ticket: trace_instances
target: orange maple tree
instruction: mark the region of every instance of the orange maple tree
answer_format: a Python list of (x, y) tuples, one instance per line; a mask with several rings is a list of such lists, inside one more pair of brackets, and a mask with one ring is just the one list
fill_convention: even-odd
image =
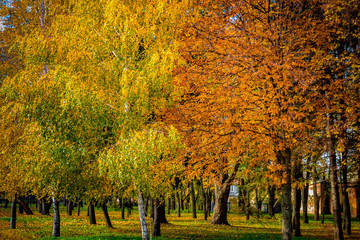
[(254, 166), (259, 161), (272, 161), (281, 174), (273, 177), (282, 185), (283, 208), (283, 239), (291, 239), (291, 168), (297, 160), (292, 158), (292, 153), (307, 136), (312, 124), (307, 120), (314, 106), (311, 101), (313, 92), (311, 88), (319, 76), (313, 69), (317, 67), (317, 61), (322, 55), (313, 47), (325, 41), (321, 20), (317, 14), (321, 5), (319, 1), (265, 1), (205, 1), (197, 2), (189, 14), (187, 28), (183, 29), (181, 53), (184, 59), (175, 73), (175, 83), (180, 90), (178, 105), (172, 110), (170, 119), (181, 129), (190, 148), (192, 169), (206, 169), (206, 173), (216, 175), (216, 200), (212, 224), (227, 224), (226, 215), (226, 202), (230, 186), (241, 163), (249, 159)]

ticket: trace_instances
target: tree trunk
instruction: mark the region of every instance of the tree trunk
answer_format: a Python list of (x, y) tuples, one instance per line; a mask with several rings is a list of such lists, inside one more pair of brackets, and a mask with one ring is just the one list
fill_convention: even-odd
[[(23, 214), (24, 213), (24, 209), (22, 205), (19, 204), (19, 214)], [(18, 198), (22, 197), (20, 195), (17, 199), (18, 201)]]
[(125, 202), (124, 197), (122, 197), (121, 200), (121, 219), (125, 219), (125, 205), (124, 200)]
[(25, 203), (21, 197), (19, 197), (17, 198), (17, 202), (18, 202), (20, 206), (22, 206), (23, 209), (27, 215), (33, 215), (33, 213), (29, 206)]
[(288, 240), (292, 238), (292, 221), (291, 223), (292, 218), (291, 189), (291, 152), (290, 148), (280, 152), (277, 152), (277, 159), (285, 168), (285, 179), (283, 179), (285, 183), (282, 186), (282, 240)]
[(77, 215), (80, 216), (80, 213), (81, 205), (82, 204), (78, 203), (78, 210)]
[(38, 212), (41, 213), (42, 213), (42, 199), (37, 199), (38, 205)]
[(96, 224), (95, 208), (93, 204), (92, 203), (88, 205), (89, 212), (89, 216), (90, 224)]
[(193, 218), (197, 218), (196, 213), (197, 209), (196, 208), (196, 204), (195, 191), (193, 181), (190, 181), (190, 189), (191, 193), (192, 207), (192, 216)]
[(306, 184), (303, 190), (302, 191), (302, 200), (303, 216), (303, 220), (304, 224), (308, 224), (309, 223), (308, 218), (308, 198), (309, 188), (309, 184)]
[(241, 210), (241, 211), (245, 212), (245, 199), (244, 201), (245, 197), (244, 186), (245, 185), (244, 180), (242, 177), (240, 180), (240, 184), (238, 186), (238, 206)]
[(301, 189), (296, 186), (294, 190), (294, 211), (292, 227), (295, 231), (295, 235), (296, 237), (300, 237), (301, 236), (300, 225), (300, 216), (301, 198)]
[(172, 210), (174, 210), (175, 212), (176, 208), (176, 197), (174, 193), (172, 193), (171, 196), (171, 206)]
[(142, 195), (140, 189), (138, 191), (138, 202), (139, 214), (141, 226), (142, 234), (142, 240), (148, 240), (148, 234), (146, 222), (145, 215), (144, 204)]
[(60, 237), (60, 217), (59, 206), (59, 202), (54, 196), (53, 199), (53, 206), (54, 218), (53, 229), (52, 236), (55, 237)]
[(11, 203), (11, 214), (10, 225), (10, 229), (16, 229), (16, 201), (17, 203), (16, 199), (16, 195)]
[(102, 204), (101, 205), (101, 206), (104, 216), (106, 224), (106, 227), (109, 228), (113, 228), (108, 212), (107, 205), (106, 206), (106, 201)]
[(208, 187), (207, 190), (207, 209), (208, 217), (212, 216), (211, 215), (211, 209), (212, 195), (212, 191), (210, 191), (210, 187)]
[[(292, 229), (295, 230), (295, 235), (296, 237), (300, 237), (301, 236), (300, 223), (300, 218), (301, 198), (301, 190), (298, 185), (299, 184), (296, 184), (293, 193), (294, 191), (294, 203), (293, 210), (294, 208), (292, 219)], [(301, 181), (302, 179), (303, 174), (302, 170), (302, 166), (301, 162), (296, 162), (294, 168), (293, 166), (293, 171), (294, 177), (296, 181)]]
[(339, 189), (337, 175), (337, 165), (336, 161), (335, 144), (335, 140), (333, 135), (330, 130), (331, 126), (330, 122), (331, 120), (329, 116), (328, 115), (327, 124), (328, 142), (328, 146), (330, 165), (330, 170), (331, 192), (333, 206), (334, 232), (334, 239), (337, 240), (343, 240), (344, 238), (342, 229), (341, 218), (340, 200), (339, 193)]
[(177, 216), (180, 217), (181, 217), (181, 203), (180, 196), (177, 188), (176, 191), (177, 205)]
[(49, 212), (51, 204), (46, 202), (45, 198), (40, 199), (42, 200), (42, 205), (41, 203), (42, 209), (42, 215), (50, 215), (50, 210)]
[(166, 199), (168, 200), (167, 203), (167, 214), (170, 215), (171, 202), (171, 198), (169, 197)]
[(309, 223), (308, 218), (308, 200), (309, 190), (310, 170), (310, 164), (311, 158), (308, 158), (306, 164), (305, 180), (306, 182), (304, 187), (302, 191), (302, 199), (303, 217), (303, 221), (305, 224)]
[(207, 203), (206, 195), (205, 191), (204, 191), (202, 179), (201, 178), (201, 183), (200, 183), (202, 200), (203, 208), (204, 220), (207, 220), (207, 212), (206, 201)]
[(154, 219), (154, 200), (151, 196), (150, 198), (150, 218), (153, 219)]
[(218, 185), (220, 184), (215, 184), (215, 203), (213, 211), (213, 215), (212, 219), (211, 224), (218, 224), (229, 225), (227, 218), (227, 207), (230, 190), (230, 183), (226, 181), (222, 183), (222, 186)]
[(73, 204), (73, 202), (70, 198), (67, 203), (67, 212), (68, 216), (72, 216)]
[(314, 160), (313, 161), (313, 185), (314, 203), (314, 221), (319, 221), (319, 197), (317, 191), (317, 187), (316, 164)]
[(168, 222), (166, 218), (165, 204), (164, 203), (160, 201), (159, 204), (159, 206), (157, 208), (158, 216), (160, 223), (167, 224), (168, 224)]
[(153, 230), (153, 236), (161, 236), (160, 225), (161, 227), (160, 220), (160, 210), (159, 212), (160, 207), (160, 203), (159, 199), (155, 199), (154, 204), (154, 213)]
[(46, 203), (45, 198), (42, 198), (41, 201), (41, 205), (42, 209), (41, 207), (41, 213), (42, 215), (46, 215)]
[(251, 211), (250, 206), (250, 191), (249, 186), (247, 186), (246, 193), (246, 201), (245, 199), (246, 203), (245, 206), (246, 216), (246, 220), (249, 220), (250, 218)]
[(181, 188), (179, 192), (181, 206), (181, 210), (184, 211), (184, 203), (183, 194), (181, 190)]
[(328, 189), (327, 183), (328, 185), (327, 181), (326, 181), (322, 183), (323, 188), (324, 186), (324, 191), (322, 191), (321, 199), (322, 203), (321, 209), (322, 217), (321, 223), (324, 224), (326, 209), (326, 200), (328, 199), (327, 192), (327, 187)]
[(342, 153), (342, 158), (341, 169), (343, 181), (342, 188), (343, 205), (344, 219), (344, 229), (347, 235), (351, 235), (351, 218), (350, 205), (348, 191), (348, 182), (347, 177), (348, 173), (347, 158), (347, 148), (343, 154)]
[(128, 212), (128, 216), (132, 215), (131, 214), (132, 207), (131, 198), (129, 198), (128, 201), (128, 209), (127, 207)]
[(260, 218), (261, 202), (260, 204), (258, 193), (258, 189), (256, 187), (255, 192), (256, 197), (255, 195), (256, 204), (257, 214), (257, 218)]
[(146, 218), (148, 216), (148, 212), (149, 202), (149, 197), (144, 198), (146, 197), (142, 198), (145, 200), (143, 200), (144, 202), (145, 216)]
[(274, 217), (275, 216), (274, 212), (275, 198), (275, 194), (276, 188), (273, 184), (273, 186), (268, 185), (269, 202), (269, 207), (268, 205), (269, 213), (270, 217)]
[(356, 217), (357, 217), (359, 221), (360, 219), (360, 161), (358, 158), (358, 163), (357, 176), (357, 180), (356, 191), (355, 189), (356, 193)]

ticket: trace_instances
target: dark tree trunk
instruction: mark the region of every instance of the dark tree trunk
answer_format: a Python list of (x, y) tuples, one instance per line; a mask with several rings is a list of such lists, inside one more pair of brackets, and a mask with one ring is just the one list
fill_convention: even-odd
[(241, 211), (245, 212), (245, 193), (246, 195), (244, 188), (245, 183), (243, 178), (241, 178), (240, 181), (239, 187), (238, 202), (238, 206), (241, 210)]
[(200, 191), (201, 190), (202, 201), (203, 207), (204, 220), (207, 220), (207, 209), (206, 202), (207, 204), (206, 194), (203, 187), (203, 183), (201, 179), (200, 187), (201, 187)]
[(145, 217), (147, 217), (148, 213), (149, 201), (149, 197), (145, 198), (144, 199), (144, 205), (145, 213)]
[(166, 199), (168, 200), (167, 203), (167, 214), (170, 215), (171, 203), (171, 198), (169, 197)]
[(308, 216), (308, 198), (309, 188), (309, 184), (306, 184), (303, 190), (302, 191), (302, 200), (303, 216), (303, 221), (306, 225), (307, 224), (309, 223)]
[(172, 210), (176, 210), (176, 197), (174, 193), (172, 193), (171, 196), (171, 206)]
[(60, 237), (60, 217), (59, 206), (59, 202), (54, 196), (53, 200), (53, 204), (54, 218), (53, 229), (52, 236), (55, 237)]
[[(19, 204), (19, 214), (23, 214), (24, 212), (24, 210), (23, 206)], [(21, 197), (20, 195), (17, 199)]]
[(16, 199), (16, 195), (11, 203), (11, 214), (10, 225), (10, 229), (16, 229), (16, 201), (17, 203)]
[(181, 210), (184, 211), (184, 203), (183, 194), (181, 190), (181, 188), (179, 192), (181, 206)]
[[(155, 210), (158, 212), (157, 216), (159, 219), (160, 223), (167, 224), (168, 224), (168, 222), (166, 218), (165, 204), (163, 202), (159, 201), (159, 204), (157, 208), (155, 206)], [(155, 211), (154, 213), (154, 219), (155, 217)]]
[(124, 203), (125, 200), (122, 196), (121, 201), (121, 219), (125, 219), (125, 201)]
[(333, 134), (332, 134), (330, 129), (332, 125), (331, 125), (330, 121), (331, 121), (330, 117), (328, 115), (327, 124), (327, 132), (329, 136), (328, 139), (328, 146), (330, 165), (330, 173), (331, 189), (331, 193), (333, 205), (334, 233), (334, 239), (337, 240), (343, 240), (344, 238), (342, 228), (341, 219), (340, 198), (339, 193), (339, 189), (337, 175), (337, 165), (336, 161), (335, 144), (335, 140)]
[(77, 215), (80, 216), (81, 204), (79, 202), (77, 207), (78, 207)]
[(285, 168), (285, 179), (283, 179), (285, 183), (282, 186), (282, 239), (284, 240), (288, 240), (292, 238), (292, 215), (291, 192), (291, 152), (290, 148), (280, 152), (277, 152), (277, 161), (282, 164)]
[(190, 189), (191, 193), (192, 207), (192, 216), (193, 218), (197, 218), (196, 211), (197, 211), (196, 207), (196, 203), (195, 192), (193, 181), (190, 181)]
[(215, 203), (213, 211), (213, 215), (212, 219), (211, 224), (218, 224), (229, 225), (227, 218), (227, 207), (230, 190), (230, 182), (222, 182), (222, 186), (215, 184)]
[(321, 223), (324, 224), (326, 209), (326, 202), (328, 198), (328, 193), (327, 188), (328, 188), (327, 184), (328, 185), (327, 181), (323, 181), (321, 185), (324, 189), (322, 192), (321, 199), (322, 204), (321, 208), (322, 218)]
[[(236, 164), (233, 169), (233, 172), (230, 174), (222, 172), (221, 172), (219, 180), (219, 181), (220, 182), (215, 184), (215, 203), (213, 211), (213, 215), (212, 219), (211, 224), (220, 224), (229, 225), (227, 218), (227, 207), (231, 184), (235, 178), (238, 169), (240, 165), (241, 164)], [(221, 159), (221, 162), (228, 163), (227, 157), (226, 159), (225, 157)]]
[(269, 206), (268, 207), (269, 211), (269, 215), (272, 217), (276, 216), (275, 215), (274, 212), (275, 198), (275, 194), (276, 188), (277, 187), (273, 186), (268, 185), (269, 202)]
[(177, 206), (177, 216), (180, 217), (181, 217), (181, 203), (179, 191), (180, 190), (176, 189)]
[(41, 201), (41, 207), (42, 207), (41, 211), (42, 215), (50, 215), (50, 210), (49, 212), (51, 205), (51, 203), (46, 202), (45, 198), (42, 198)]
[(211, 211), (212, 195), (212, 191), (210, 191), (210, 187), (208, 187), (207, 190), (207, 209), (208, 217), (212, 216), (211, 215)]
[(256, 197), (255, 195), (256, 204), (257, 214), (257, 218), (260, 218), (261, 202), (259, 200), (259, 195), (257, 187), (255, 190), (255, 193)]
[(154, 213), (153, 230), (153, 236), (161, 236), (160, 225), (161, 227), (160, 220), (160, 210), (159, 212), (160, 207), (160, 203), (159, 199), (155, 199), (154, 204)]
[(356, 217), (357, 217), (359, 221), (360, 219), (360, 161), (358, 158), (358, 162), (357, 177), (356, 194)]
[[(298, 237), (302, 236), (301, 235), (300, 224), (300, 218), (301, 198), (301, 190), (297, 184), (296, 185), (293, 192), (294, 192), (294, 200), (293, 213), (294, 213), (292, 217), (292, 228), (295, 232), (295, 236)], [(302, 179), (303, 174), (302, 170), (302, 166), (301, 162), (297, 162), (294, 167), (293, 170), (294, 177), (296, 181), (301, 181)]]
[(41, 201), (41, 208), (42, 206), (41, 213), (43, 215), (47, 215), (46, 212), (46, 207), (47, 209), (45, 198), (42, 198)]
[(72, 216), (73, 204), (73, 202), (70, 198), (67, 203), (67, 212), (68, 216)]
[(296, 187), (294, 190), (294, 210), (293, 221), (292, 225), (294, 230), (295, 230), (295, 235), (296, 237), (300, 237), (301, 236), (300, 223), (300, 216), (301, 198), (301, 189)]
[(150, 218), (153, 219), (154, 219), (154, 200), (151, 196), (150, 198)]
[(102, 205), (101, 203), (101, 206), (104, 216), (106, 224), (106, 227), (109, 228), (113, 228), (111, 221), (109, 216), (107, 206), (105, 201)]
[(318, 179), (316, 175), (317, 175), (316, 170), (316, 164), (314, 160), (313, 161), (313, 184), (314, 202), (314, 221), (319, 221), (319, 197), (317, 191), (317, 179)]
[(127, 207), (128, 212), (128, 216), (132, 215), (131, 214), (132, 207), (131, 198), (129, 198), (128, 201), (128, 209)]
[(41, 213), (42, 213), (42, 207), (43, 209), (42, 204), (42, 200), (41, 199), (37, 199), (38, 205), (38, 212)]
[(341, 169), (343, 181), (342, 188), (343, 205), (344, 219), (344, 229), (347, 235), (351, 235), (351, 218), (350, 205), (348, 191), (348, 182), (347, 177), (348, 173), (347, 158), (347, 148), (344, 153), (342, 155), (342, 160)]
[(308, 200), (309, 190), (310, 170), (310, 164), (311, 158), (308, 158), (306, 164), (305, 180), (306, 182), (304, 187), (302, 191), (302, 199), (303, 217), (303, 221), (305, 224), (309, 223), (308, 218)]
[(246, 220), (249, 220), (250, 218), (251, 211), (250, 206), (250, 191), (249, 187), (247, 187), (246, 192), (246, 198), (245, 202), (246, 202), (245, 206), (246, 216)]
[(89, 204), (88, 206), (88, 210), (89, 216), (90, 224), (96, 224), (95, 208), (93, 204)]
[(33, 215), (33, 213), (29, 206), (25, 203), (21, 197), (19, 197), (18, 196), (17, 201), (19, 204), (19, 206), (22, 206), (22, 208), (25, 212), (27, 215)]

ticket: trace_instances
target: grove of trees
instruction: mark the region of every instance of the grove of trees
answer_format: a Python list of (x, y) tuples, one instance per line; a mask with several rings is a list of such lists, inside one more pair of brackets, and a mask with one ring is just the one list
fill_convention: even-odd
[(88, 203), (90, 224), (96, 224), (93, 206), (101, 206), (108, 227), (113, 227), (107, 211), (108, 203), (133, 197), (137, 198), (143, 239), (149, 238), (146, 220), (148, 206), (153, 210), (153, 236), (161, 236), (160, 224), (166, 222), (165, 206), (178, 208), (178, 217), (185, 198), (192, 207), (193, 217), (197, 218), (197, 205), (204, 213), (204, 220), (209, 217), (212, 199), (214, 203), (211, 224), (229, 224), (227, 217), (230, 186), (239, 185), (238, 204), (250, 218), (250, 195), (254, 196), (259, 214), (263, 195), (268, 198), (270, 215), (274, 215), (275, 191), (281, 201), (282, 219), (282, 239), (291, 239), (292, 235), (301, 236), (300, 208), (302, 203), (304, 225), (308, 223), (307, 209), (309, 187), (313, 184), (315, 221), (324, 212), (325, 200), (318, 201), (317, 181), (330, 182), (332, 211), (334, 222), (333, 239), (344, 239), (344, 234), (351, 235), (351, 210), (349, 196), (349, 183), (354, 181), (356, 196), (356, 217), (360, 219), (360, 153), (359, 149), (360, 97), (360, 4), (354, 0), (216, 0), (116, 0), (106, 1), (15, 0), (2, 2), (0, 16), (4, 26), (0, 33), (1, 64), (0, 69), (0, 193), (12, 203), (11, 228), (16, 228), (16, 203), (31, 214), (23, 198), (28, 195), (37, 197), (42, 213), (47, 215), (52, 201), (54, 214), (53, 237), (60, 236), (59, 202), (65, 199), (70, 216), (73, 204)]

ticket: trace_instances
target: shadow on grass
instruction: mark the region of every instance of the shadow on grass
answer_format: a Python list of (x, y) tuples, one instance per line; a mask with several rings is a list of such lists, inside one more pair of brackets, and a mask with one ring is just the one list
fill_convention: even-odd
[[(130, 236), (132, 237), (122, 236), (79, 236), (75, 237), (68, 237), (52, 238), (54, 237), (46, 238), (41, 238), (41, 240), (73, 240), (77, 239), (84, 240), (103, 240), (110, 239), (108, 240), (119, 239), (126, 239), (130, 240), (131, 239), (140, 240), (141, 238), (142, 237), (138, 237)], [(260, 240), (264, 239), (275, 240), (279, 240), (281, 239), (281, 235), (275, 234), (258, 234), (254, 233), (252, 234), (247, 234), (243, 236), (237, 237), (236, 238), (236, 239), (243, 240)], [(201, 239), (222, 240), (232, 240), (235, 238), (231, 237), (219, 237), (211, 238), (206, 237)], [(175, 240), (181, 240), (179, 238), (157, 237), (152, 237), (152, 239), (157, 240), (166, 240), (170, 239)], [(298, 240), (316, 240), (317, 238), (294, 237), (293, 239)], [(181, 238), (182, 239), (197, 239), (196, 237), (194, 238), (194, 236), (190, 235), (184, 235), (184, 238)]]
[(122, 239), (129, 239), (127, 240), (133, 239), (137, 239), (141, 240), (142, 239), (141, 237), (137, 237), (117, 236), (77, 236), (75, 237), (60, 237), (54, 238), (56, 237), (49, 237), (39, 239), (41, 240), (76, 240), (97, 240), (101, 239), (105, 240)]

